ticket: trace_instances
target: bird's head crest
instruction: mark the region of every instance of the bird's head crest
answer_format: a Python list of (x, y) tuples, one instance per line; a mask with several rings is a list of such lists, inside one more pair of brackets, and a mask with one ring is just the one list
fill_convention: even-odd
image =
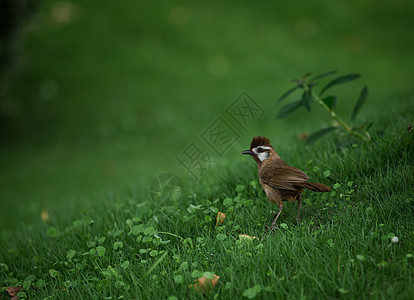
[(250, 149), (253, 149), (259, 146), (267, 146), (273, 148), (270, 143), (270, 142), (269, 138), (260, 136), (258, 136), (253, 138), (251, 143), (250, 145)]

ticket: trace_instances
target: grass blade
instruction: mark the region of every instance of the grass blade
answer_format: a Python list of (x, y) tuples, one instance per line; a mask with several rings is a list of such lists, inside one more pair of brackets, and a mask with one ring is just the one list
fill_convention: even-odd
[(294, 91), (300, 87), (296, 86), (292, 88), (285, 92), (278, 100), (278, 102), (281, 102), (282, 101), (287, 97)]
[(143, 276), (143, 278), (147, 277), (158, 265), (159, 264), (162, 262), (168, 253), (168, 250), (166, 250), (164, 254), (153, 264)]
[(297, 109), (304, 104), (302, 100), (300, 100), (288, 104), (281, 108), (278, 113), (276, 117), (276, 119), (280, 118), (284, 118), (286, 116), (290, 113)]
[(320, 93), (321, 95), (328, 89), (336, 85), (351, 81), (356, 79), (361, 76), (359, 75), (361, 74), (349, 74), (337, 78), (328, 83), (321, 91)]
[(366, 99), (368, 94), (368, 90), (367, 86), (363, 86), (365, 87), (361, 90), (359, 98), (353, 109), (351, 116), (351, 122), (354, 120), (359, 111), (363, 105)]
[(314, 133), (310, 135), (306, 141), (307, 146), (308, 145), (311, 144), (320, 138), (333, 130), (337, 129), (339, 127), (328, 127)]
[(304, 105), (308, 111), (309, 112), (311, 112), (311, 103), (312, 99), (311, 94), (311, 89), (307, 89), (309, 90), (305, 90), (302, 95), (302, 100)]

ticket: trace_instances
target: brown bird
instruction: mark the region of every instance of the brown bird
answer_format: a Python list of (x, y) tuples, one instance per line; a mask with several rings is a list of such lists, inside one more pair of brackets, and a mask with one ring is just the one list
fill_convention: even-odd
[(297, 218), (300, 219), (301, 194), (305, 188), (317, 192), (326, 192), (330, 191), (330, 188), (320, 183), (306, 182), (309, 178), (308, 175), (299, 169), (290, 166), (285, 163), (276, 152), (271, 144), (269, 138), (259, 136), (253, 138), (249, 150), (246, 150), (240, 153), (252, 155), (258, 166), (259, 181), (269, 200), (279, 206), (279, 211), (277, 215), (269, 229), (278, 229), (275, 225), (278, 218), (284, 207), (283, 201), (298, 201), (298, 213)]

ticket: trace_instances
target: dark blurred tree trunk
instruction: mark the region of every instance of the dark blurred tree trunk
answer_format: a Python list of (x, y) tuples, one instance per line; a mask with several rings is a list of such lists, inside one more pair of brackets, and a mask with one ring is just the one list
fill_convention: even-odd
[(9, 79), (10, 72), (12, 69), (16, 61), (16, 57), (19, 53), (16, 48), (17, 43), (16, 42), (20, 35), (21, 29), (26, 22), (29, 21), (36, 8), (38, 0), (0, 0), (0, 137), (10, 134), (9, 129), (12, 116), (8, 114), (6, 99), (4, 99), (4, 95), (6, 84)]
[(13, 50), (13, 41), (18, 37), (19, 30), (24, 23), (29, 20), (36, 6), (36, 0), (0, 0), (0, 76), (4, 75), (5, 72), (13, 62), (14, 55)]

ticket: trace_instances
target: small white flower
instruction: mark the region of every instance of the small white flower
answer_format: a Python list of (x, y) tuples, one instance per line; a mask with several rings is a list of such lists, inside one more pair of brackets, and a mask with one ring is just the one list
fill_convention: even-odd
[(393, 236), (391, 240), (392, 242), (393, 243), (398, 243), (399, 240), (398, 237), (394, 236), (394, 238)]

